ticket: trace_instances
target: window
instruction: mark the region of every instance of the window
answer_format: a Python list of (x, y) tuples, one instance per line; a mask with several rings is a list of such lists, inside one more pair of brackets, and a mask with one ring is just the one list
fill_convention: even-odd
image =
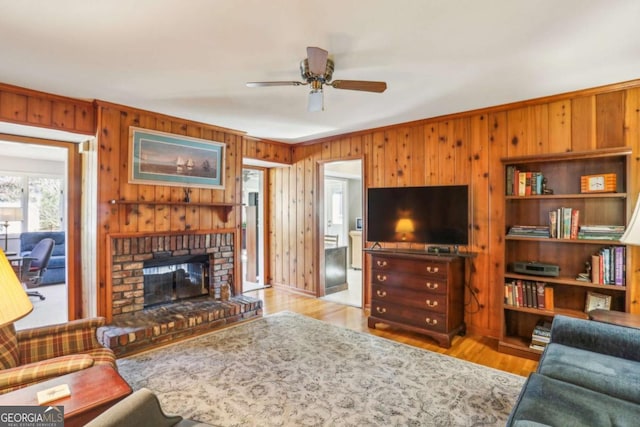
[(9, 221), (8, 234), (18, 234), (24, 231), (58, 231), (63, 229), (63, 212), (64, 208), (63, 199), (63, 177), (8, 174), (0, 174), (0, 207), (21, 207), (23, 212), (23, 221)]

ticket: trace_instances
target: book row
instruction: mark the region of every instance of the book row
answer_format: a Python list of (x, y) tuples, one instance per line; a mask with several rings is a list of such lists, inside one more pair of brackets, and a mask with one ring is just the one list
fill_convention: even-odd
[(554, 292), (553, 287), (548, 286), (546, 282), (524, 280), (518, 279), (514, 279), (509, 282), (505, 283), (504, 304), (512, 306), (551, 310), (554, 310)]
[(520, 196), (539, 195), (544, 194), (544, 191), (546, 182), (541, 172), (537, 171), (520, 171), (515, 166), (511, 165), (506, 168), (506, 196)]
[(626, 286), (626, 246), (610, 246), (602, 249), (591, 257), (591, 282), (595, 284)]
[(605, 240), (619, 240), (624, 233), (625, 229), (625, 225), (580, 225), (580, 210), (568, 207), (562, 207), (548, 211), (548, 225), (514, 225), (509, 229), (508, 234), (512, 236), (527, 237), (562, 239), (582, 239)]
[(546, 320), (540, 319), (534, 328), (531, 341), (530, 348), (541, 351), (543, 351), (547, 345), (550, 341), (551, 331), (551, 322)]

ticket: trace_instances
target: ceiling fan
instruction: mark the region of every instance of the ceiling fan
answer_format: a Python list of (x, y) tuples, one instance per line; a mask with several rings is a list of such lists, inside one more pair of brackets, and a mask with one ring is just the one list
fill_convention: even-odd
[(300, 66), (301, 75), (304, 81), (281, 81), (249, 82), (245, 84), (249, 87), (288, 86), (293, 86), (310, 85), (311, 89), (309, 94), (308, 111), (319, 111), (324, 110), (323, 97), (323, 86), (327, 85), (337, 89), (342, 89), (363, 91), (381, 93), (385, 91), (387, 87), (386, 82), (351, 80), (338, 80), (332, 81), (332, 77), (334, 69), (334, 64), (333, 60), (329, 58), (326, 50), (316, 47), (307, 47), (307, 58), (301, 61)]

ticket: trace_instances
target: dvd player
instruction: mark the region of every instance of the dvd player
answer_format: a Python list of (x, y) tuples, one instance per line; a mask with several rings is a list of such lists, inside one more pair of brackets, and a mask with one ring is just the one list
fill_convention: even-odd
[(517, 261), (513, 263), (513, 272), (517, 273), (535, 275), (551, 277), (555, 277), (559, 276), (560, 269), (558, 265), (544, 263), (532, 261)]

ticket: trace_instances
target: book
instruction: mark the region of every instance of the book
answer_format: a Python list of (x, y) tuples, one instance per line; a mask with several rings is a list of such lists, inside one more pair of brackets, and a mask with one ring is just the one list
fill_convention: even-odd
[(519, 172), (518, 175), (518, 191), (517, 195), (520, 196), (525, 196), (526, 192), (526, 173), (524, 172)]
[(532, 349), (540, 351), (544, 351), (545, 347), (537, 344), (531, 343), (529, 347)]
[(624, 286), (626, 283), (625, 275), (626, 268), (626, 264), (625, 247), (621, 246), (617, 246), (614, 248), (615, 270), (615, 275), (614, 284), (620, 286)]
[(591, 279), (592, 283), (597, 284), (601, 284), (600, 277), (600, 256), (597, 254), (593, 255), (592, 254), (591, 263)]
[(557, 212), (556, 210), (553, 210), (549, 211), (549, 225), (550, 237), (552, 238), (556, 238), (558, 237), (557, 226)]
[(506, 188), (505, 188), (507, 197), (508, 196), (510, 196), (514, 195), (513, 188), (513, 182), (515, 171), (515, 166), (509, 164), (506, 168)]
[(577, 209), (573, 209), (571, 213), (570, 237), (570, 239), (577, 239), (578, 233), (578, 227), (579, 217), (580, 211)]
[(537, 308), (542, 309), (546, 308), (545, 307), (545, 288), (546, 284), (543, 282), (535, 282), (536, 292)]
[(554, 288), (549, 286), (545, 286), (545, 296), (544, 294), (545, 302), (545, 309), (548, 310), (553, 310), (555, 306), (554, 305)]
[(39, 391), (36, 393), (38, 404), (40, 405), (54, 401), (60, 399), (64, 397), (70, 396), (71, 393), (68, 384), (60, 384), (62, 385), (55, 386), (51, 388)]
[(567, 207), (561, 207), (562, 213), (562, 239), (570, 239), (571, 223), (572, 213), (572, 209)]

